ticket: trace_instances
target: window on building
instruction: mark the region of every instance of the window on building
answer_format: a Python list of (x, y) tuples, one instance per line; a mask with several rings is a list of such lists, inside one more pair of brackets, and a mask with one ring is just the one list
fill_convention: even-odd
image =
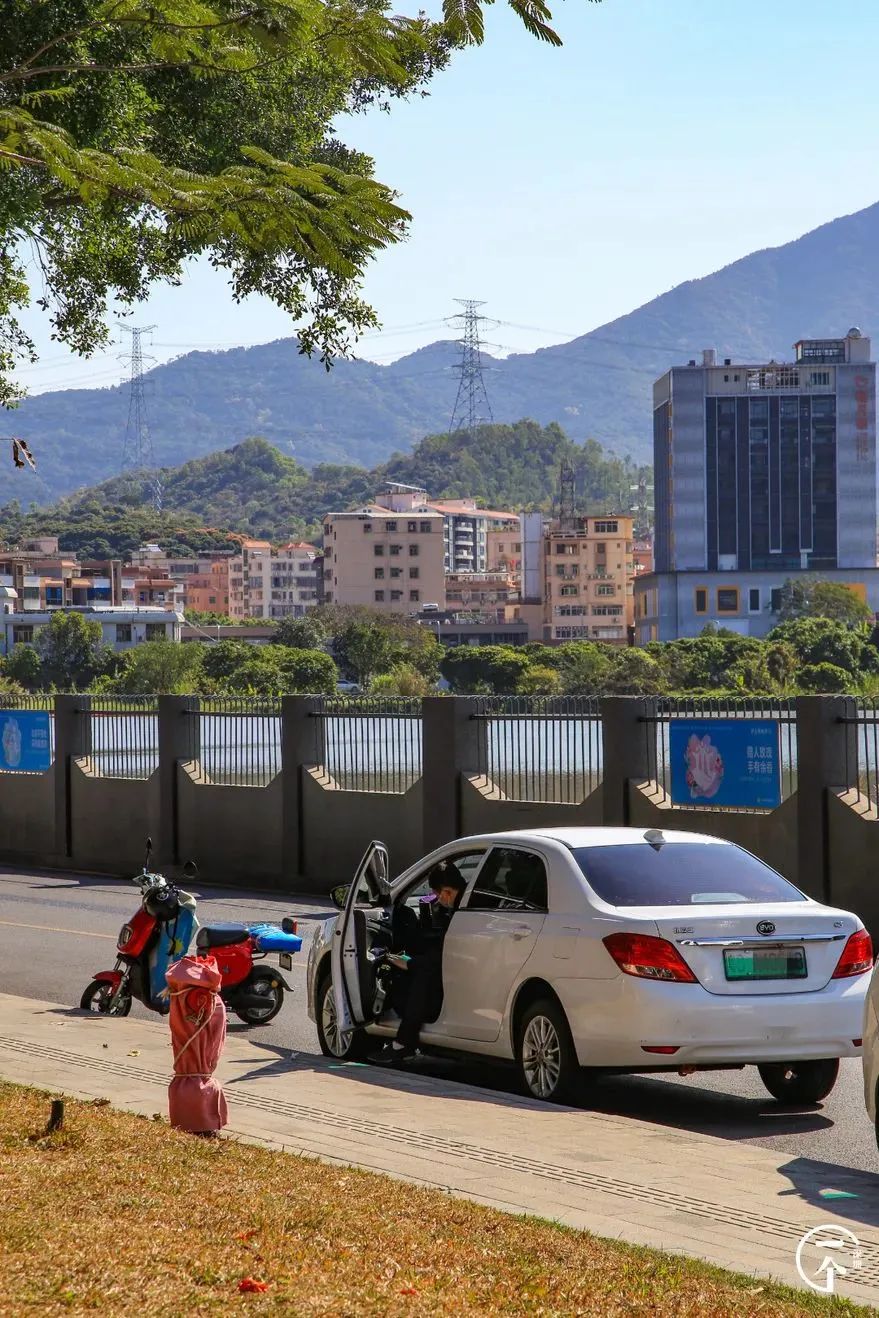
[(761, 592), (759, 587), (749, 588), (749, 612), (758, 614), (761, 610)]
[(403, 596), (402, 590), (391, 590), (390, 595), (391, 601), (400, 601)]
[(409, 579), (419, 579), (420, 571), (418, 567), (410, 567), (409, 572)]
[(618, 522), (614, 521), (595, 521), (595, 534), (618, 534), (619, 530)]
[(623, 607), (620, 605), (594, 605), (592, 608), (592, 614), (598, 616), (620, 616), (623, 612)]
[(810, 374), (810, 384), (814, 387), (830, 387), (830, 371), (812, 371)]
[(373, 548), (374, 556), (377, 557), (384, 557), (384, 545), (376, 543)]
[(217, 602), (217, 597), (215, 596), (209, 596), (209, 603), (212, 604), (216, 604)]
[(432, 523), (429, 521), (421, 521), (419, 527), (420, 533), (431, 533), (432, 529)]
[(770, 611), (774, 614), (780, 613), (783, 600), (783, 588), (777, 587), (771, 589), (770, 596)]
[(402, 574), (402, 568), (398, 567), (391, 567), (390, 572), (391, 578), (399, 578)]
[(402, 545), (398, 544), (391, 544), (389, 547), (389, 552), (391, 556), (399, 556), (402, 552)]
[(130, 643), (132, 640), (132, 628), (131, 624), (121, 624), (116, 624), (115, 632), (116, 634), (116, 644)]
[(145, 629), (145, 639), (148, 641), (154, 641), (166, 639), (166, 628), (164, 623), (147, 623)]
[(376, 580), (380, 580), (384, 579), (385, 572), (383, 567), (376, 567), (374, 570), (374, 577)]
[(420, 591), (416, 589), (414, 590), (410, 590), (409, 595), (410, 602), (420, 602)]
[(716, 602), (718, 614), (722, 613), (727, 614), (738, 613), (739, 609), (739, 591), (737, 587), (728, 587), (726, 588), (718, 588), (716, 594)]
[(385, 528), (386, 532), (391, 533), (395, 533), (398, 528), (398, 524), (396, 520), (390, 520), (385, 522)]
[(13, 626), (13, 644), (29, 644), (33, 642), (34, 636), (34, 630), (32, 626)]
[(708, 589), (703, 587), (697, 587), (694, 592), (694, 612), (697, 614), (707, 614), (708, 610)]
[(372, 524), (369, 522), (363, 522), (363, 529), (364, 533), (368, 533), (372, 531)]
[(604, 556), (606, 553), (606, 542), (596, 542), (595, 549), (596, 555), (600, 556)]
[(419, 546), (416, 544), (409, 544), (409, 556), (414, 557), (418, 556), (419, 552)]
[(596, 594), (599, 596), (613, 596), (616, 592), (616, 585), (612, 584), (599, 584), (596, 588)]
[(579, 587), (576, 585), (565, 585), (560, 587), (559, 594), (562, 597), (566, 597), (577, 596), (579, 593)]
[(374, 601), (378, 603), (384, 602), (385, 596), (384, 590), (376, 590), (374, 593)]
[(407, 524), (407, 533), (417, 533), (417, 522), (413, 521), (409, 521)]

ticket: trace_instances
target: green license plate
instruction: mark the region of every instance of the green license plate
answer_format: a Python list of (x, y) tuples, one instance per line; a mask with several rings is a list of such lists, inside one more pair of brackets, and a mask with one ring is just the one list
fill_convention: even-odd
[(724, 966), (726, 978), (730, 981), (785, 980), (807, 978), (807, 968), (804, 948), (799, 947), (782, 948), (728, 949), (724, 950)]

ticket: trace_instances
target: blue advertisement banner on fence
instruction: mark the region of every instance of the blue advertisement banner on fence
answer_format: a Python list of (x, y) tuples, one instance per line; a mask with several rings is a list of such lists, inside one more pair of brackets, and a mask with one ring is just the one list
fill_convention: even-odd
[(671, 760), (671, 794), (673, 804), (772, 809), (781, 804), (780, 726), (776, 720), (714, 719), (700, 721), (672, 719), (669, 724), (669, 749)]
[(41, 772), (49, 770), (51, 759), (50, 716), (47, 711), (26, 711), (10, 709), (0, 711), (0, 771)]

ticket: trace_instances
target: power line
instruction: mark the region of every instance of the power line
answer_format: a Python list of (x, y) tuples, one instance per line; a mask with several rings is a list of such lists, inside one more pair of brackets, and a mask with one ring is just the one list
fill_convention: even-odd
[(457, 341), (461, 351), (460, 361), (455, 368), (459, 374), (458, 390), (449, 426), (449, 433), (465, 428), (472, 438), (477, 424), (492, 421), (492, 415), (483, 376), (480, 327), (487, 320), (477, 312), (483, 302), (470, 299), (455, 299), (465, 310), (451, 321), (461, 330), (461, 336)]
[(147, 478), (145, 483), (150, 495), (150, 501), (157, 512), (162, 510), (162, 487), (160, 474), (155, 467), (152, 444), (147, 415), (144, 379), (144, 361), (154, 362), (155, 358), (144, 355), (141, 342), (142, 336), (153, 330), (155, 326), (121, 326), (122, 330), (131, 335), (131, 351), (120, 358), (129, 365), (129, 411), (123, 442), (121, 470), (124, 475), (142, 474)]

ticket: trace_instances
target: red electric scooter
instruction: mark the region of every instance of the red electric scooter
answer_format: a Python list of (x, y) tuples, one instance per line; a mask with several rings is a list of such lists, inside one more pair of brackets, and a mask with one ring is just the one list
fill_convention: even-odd
[[(117, 960), (114, 969), (98, 972), (81, 997), (80, 1008), (97, 1013), (128, 1016), (134, 998), (161, 1015), (170, 1011), (164, 975), (169, 964), (187, 951), (196, 925), (196, 899), (148, 868), (152, 845), (149, 838), (143, 871), (133, 879), (141, 888), (141, 908), (121, 929), (117, 943)], [(280, 1012), (289, 986), (277, 970), (255, 963), (276, 952), (282, 969), (292, 968), (292, 955), (302, 947), (294, 919), (283, 919), (282, 924), (216, 925), (199, 929), (196, 938), (196, 955), (215, 957), (223, 980), (220, 993), (228, 1008), (249, 1025), (267, 1024)], [(197, 875), (197, 866), (188, 861), (183, 872), (189, 879)]]

